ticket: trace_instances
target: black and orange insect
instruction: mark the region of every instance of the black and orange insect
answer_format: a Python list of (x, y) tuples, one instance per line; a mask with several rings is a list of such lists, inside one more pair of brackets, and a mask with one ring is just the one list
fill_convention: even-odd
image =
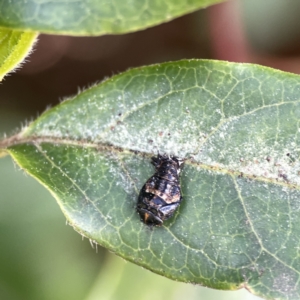
[(182, 200), (179, 176), (183, 162), (174, 156), (170, 157), (166, 155), (161, 155), (159, 153), (157, 157), (152, 157), (152, 163), (155, 167), (156, 171), (153, 176), (150, 177), (141, 189), (138, 199), (137, 210), (141, 217), (141, 220), (146, 224), (150, 226), (158, 226), (162, 225), (164, 221), (168, 219), (172, 216)]

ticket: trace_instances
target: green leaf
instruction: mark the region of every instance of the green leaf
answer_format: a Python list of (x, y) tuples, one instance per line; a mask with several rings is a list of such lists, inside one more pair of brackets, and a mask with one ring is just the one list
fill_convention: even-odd
[(102, 0), (75, 1), (69, 0), (58, 0), (54, 1), (42, 0), (12, 1), (0, 0), (0, 26), (5, 27), (22, 30), (31, 30), (49, 33), (79, 35), (91, 35), (114, 34), (129, 32), (139, 30), (165, 22), (180, 16), (222, 1), (223, 0), (167, 0), (163, 1), (119, 0), (112, 1)]
[[(37, 300), (64, 300), (68, 299), (77, 300), (84, 299), (98, 273), (104, 269), (103, 258), (106, 258), (106, 251), (99, 247), (99, 254), (95, 255), (88, 241), (83, 241), (69, 226), (65, 226), (64, 218), (60, 213), (59, 209), (55, 202), (51, 200), (51, 195), (40, 185), (34, 179), (16, 171), (10, 158), (6, 157), (0, 160), (0, 218), (1, 222), (0, 231), (1, 240), (0, 261), (0, 299), (11, 300), (20, 300), (24, 299)], [(3, 110), (0, 114), (3, 117)]]
[[(162, 275), (179, 281), (196, 283), (219, 289), (234, 289), (245, 287), (256, 294), (269, 299), (294, 299), (300, 296), (299, 280), (300, 262), (299, 254), (300, 236), (299, 148), (300, 90), (300, 76), (290, 74), (255, 65), (210, 61), (186, 60), (130, 70), (93, 87), (49, 110), (17, 135), (0, 142), (0, 148), (6, 148), (20, 166), (46, 186), (54, 196), (68, 220), (77, 231), (111, 250), (126, 259)], [(140, 221), (135, 209), (138, 193), (144, 183), (154, 172), (149, 159), (158, 152), (172, 154), (186, 159), (181, 177), (181, 183), (184, 200), (173, 218), (165, 222), (163, 226), (151, 230)]]
[(30, 52), (35, 41), (38, 33), (17, 31), (15, 30), (1, 29), (0, 32), (0, 82), (6, 74), (12, 71), (20, 65), (25, 58)]

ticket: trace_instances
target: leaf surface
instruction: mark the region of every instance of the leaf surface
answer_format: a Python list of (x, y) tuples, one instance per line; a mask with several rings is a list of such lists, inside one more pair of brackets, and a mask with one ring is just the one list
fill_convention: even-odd
[(0, 82), (5, 75), (13, 70), (19, 66), (25, 58), (30, 52), (35, 41), (37, 36), (37, 33), (17, 31), (18, 30), (1, 29), (0, 32)]
[[(20, 133), (0, 143), (0, 148), (6, 148), (20, 166), (46, 186), (54, 196), (68, 220), (76, 230), (126, 259), (167, 277), (185, 282), (191, 282), (219, 289), (235, 289), (244, 287), (265, 298), (292, 299), (299, 298), (300, 242), (299, 158), (300, 80), (298, 76), (255, 65), (210, 61), (186, 60), (130, 70), (91, 88), (47, 111)], [(186, 159), (181, 177), (181, 184), (184, 200), (175, 215), (162, 226), (151, 230), (140, 221), (135, 209), (138, 192), (154, 171), (149, 158), (157, 152), (171, 154)]]
[(39, 31), (45, 33), (76, 35), (91, 35), (114, 34), (124, 33), (142, 29), (171, 20), (177, 17), (222, 1), (223, 0), (167, 0), (163, 1), (121, 0), (110, 1), (104, 0), (89, 0), (85, 1), (61, 0), (52, 1), (44, 0), (10, 1), (4, 0), (0, 0), (0, 26), (14, 29)]

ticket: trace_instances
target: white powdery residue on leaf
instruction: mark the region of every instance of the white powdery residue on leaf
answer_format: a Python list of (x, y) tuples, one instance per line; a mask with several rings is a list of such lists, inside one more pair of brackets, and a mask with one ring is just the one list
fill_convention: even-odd
[(219, 137), (222, 139), (224, 139), (226, 134), (224, 132), (220, 132)]
[(125, 193), (130, 195), (134, 195), (134, 191), (132, 181), (131, 183), (131, 179), (125, 171), (124, 173), (124, 168), (121, 161), (117, 162), (118, 158), (116, 157), (115, 157), (112, 162), (108, 163), (109, 171), (115, 179), (115, 183), (113, 183), (117, 186), (121, 186)]
[(298, 185), (300, 184), (300, 177), (299, 173), (300, 169), (300, 162), (291, 163), (287, 158), (283, 156), (284, 157), (271, 158), (267, 157), (264, 159), (254, 159), (251, 161), (245, 161), (240, 163), (239, 166), (236, 166), (237, 170), (245, 174), (247, 174), (270, 179), (275, 179), (280, 182), (285, 182), (293, 184)]
[[(283, 149), (279, 154), (278, 151), (272, 150), (266, 148), (260, 151), (248, 151), (247, 157), (242, 154), (238, 157), (236, 157), (236, 152), (232, 155), (227, 155), (226, 159), (229, 163), (222, 164), (222, 168), (234, 171), (243, 173), (245, 175), (253, 176), (276, 180), (278, 182), (285, 182), (291, 184), (300, 185), (300, 163), (296, 161), (292, 161), (290, 157), (285, 154), (290, 153), (287, 149)], [(243, 147), (247, 147), (244, 144)]]
[[(280, 275), (276, 276), (273, 281), (273, 287), (274, 289), (282, 292), (283, 293), (289, 293), (294, 292), (296, 295), (296, 290), (295, 286), (297, 285), (297, 276), (295, 275), (291, 272), (289, 273), (281, 272)], [(295, 298), (293, 297), (295, 300), (296, 298), (295, 296)]]
[(295, 149), (292, 146), (286, 149), (282, 149), (281, 151), (266, 147), (259, 148), (256, 144), (251, 142), (242, 144), (239, 148), (235, 147), (217, 148), (209, 142), (207, 142), (204, 149), (195, 156), (195, 160), (220, 169), (242, 173), (246, 175), (265, 178), (296, 185), (300, 185), (300, 162), (293, 159), (293, 151), (289, 151), (288, 149)]
[(183, 132), (175, 131), (172, 132), (170, 136), (163, 136), (159, 138), (158, 139), (157, 143), (159, 147), (163, 152), (175, 155), (184, 158), (187, 154), (192, 153), (194, 152), (198, 145), (198, 142), (194, 135), (188, 131), (185, 133), (183, 129)]
[(217, 166), (221, 169), (244, 173), (245, 175), (261, 177), (297, 185), (300, 184), (300, 163), (298, 162), (299, 152), (294, 136), (291, 134), (287, 137), (284, 133), (269, 126), (264, 130), (263, 123), (258, 119), (254, 118), (249, 121), (248, 120), (234, 117), (226, 121), (214, 132), (208, 135), (208, 139), (204, 141), (203, 145), (198, 153), (194, 156), (195, 160), (211, 166)]
[(195, 152), (201, 141), (205, 138), (206, 134), (199, 131), (197, 125), (192, 122), (185, 122), (179, 125), (173, 124), (167, 127), (157, 128), (155, 121), (155, 117), (153, 117), (153, 122), (149, 125), (141, 125), (139, 120), (133, 120), (129, 123), (125, 122), (120, 122), (109, 131), (102, 135), (102, 139), (116, 146), (137, 151), (155, 153), (157, 152), (171, 154), (181, 157), (185, 157), (189, 154)]

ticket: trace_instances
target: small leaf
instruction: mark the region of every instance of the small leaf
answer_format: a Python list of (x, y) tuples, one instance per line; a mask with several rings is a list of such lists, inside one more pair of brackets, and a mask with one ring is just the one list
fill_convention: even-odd
[[(269, 299), (295, 299), (300, 297), (299, 279), (300, 263), (299, 255), (300, 235), (300, 166), (299, 162), (300, 76), (290, 74), (255, 65), (210, 61), (189, 60), (151, 66), (128, 71), (91, 88), (46, 112), (19, 134), (1, 142), (0, 148), (6, 148), (20, 166), (46, 186), (54, 196), (69, 221), (77, 231), (95, 241), (128, 260), (172, 279), (200, 284), (219, 289), (235, 289), (244, 287), (256, 294)], [(186, 159), (181, 178), (183, 201), (175, 215), (162, 226), (151, 230), (140, 221), (135, 209), (138, 193), (144, 183), (154, 172), (149, 159), (158, 152), (172, 154)]]
[(35, 41), (38, 33), (17, 31), (15, 30), (1, 29), (0, 32), (0, 82), (5, 75), (13, 70), (19, 66), (25, 58), (30, 52)]
[(45, 33), (50, 33), (76, 35), (91, 35), (116, 34), (129, 32), (139, 30), (165, 22), (180, 16), (222, 1), (223, 0), (167, 0), (163, 1), (119, 0), (112, 1), (102, 0), (77, 1), (67, 0), (58, 0), (54, 1), (42, 0), (12, 1), (0, 0), (0, 26), (14, 29), (39, 31)]

